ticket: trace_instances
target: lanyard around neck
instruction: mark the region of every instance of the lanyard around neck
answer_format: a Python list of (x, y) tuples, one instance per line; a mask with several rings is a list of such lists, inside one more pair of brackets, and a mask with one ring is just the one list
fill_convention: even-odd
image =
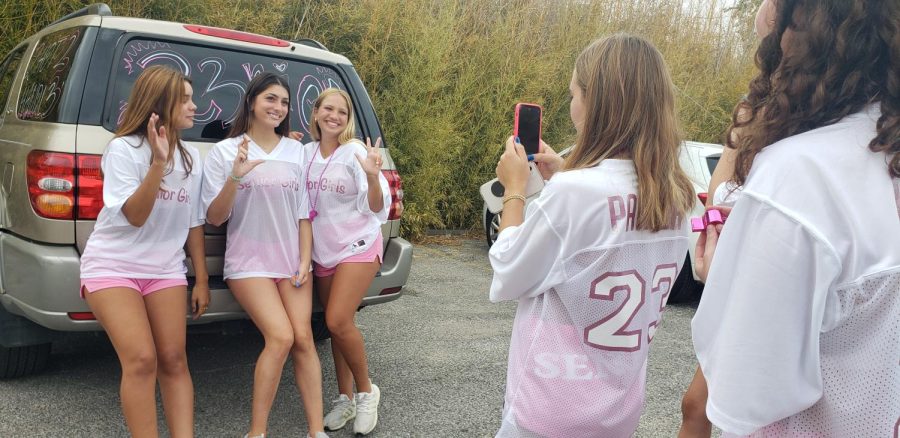
[(322, 179), (337, 151), (337, 147), (332, 153), (326, 163), (317, 181), (316, 194), (314, 201), (310, 192), (310, 181), (309, 177), (312, 163), (315, 161), (315, 157), (319, 155), (321, 143), (319, 143), (315, 153), (308, 165), (306, 176), (306, 184), (307, 192), (311, 202), (310, 203), (309, 220), (312, 222), (318, 214), (316, 207), (318, 203), (319, 195), (321, 192)]

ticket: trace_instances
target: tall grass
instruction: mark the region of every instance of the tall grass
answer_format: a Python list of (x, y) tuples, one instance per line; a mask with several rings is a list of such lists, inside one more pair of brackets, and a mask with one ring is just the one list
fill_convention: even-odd
[[(643, 35), (656, 44), (667, 60), (679, 93), (679, 111), (686, 139), (719, 143), (735, 103), (745, 91), (752, 71), (752, 14), (760, 0), (732, 0), (727, 6), (722, 0), (460, 0), (270, 0), (263, 2), (247, 0), (123, 0), (108, 1), (115, 14), (206, 24), (271, 35), (287, 39), (314, 38), (353, 61), (376, 106), (390, 151), (403, 177), (405, 195), (404, 232), (415, 239), (431, 228), (479, 228), (481, 200), (476, 189), (491, 177), (504, 140), (511, 133), (513, 105), (523, 100), (544, 106), (544, 140), (558, 149), (572, 143), (575, 134), (568, 114), (568, 85), (576, 55), (593, 39), (621, 31)], [(6, 50), (53, 19), (88, 2), (69, 0), (7, 0), (0, 8), (0, 49)]]

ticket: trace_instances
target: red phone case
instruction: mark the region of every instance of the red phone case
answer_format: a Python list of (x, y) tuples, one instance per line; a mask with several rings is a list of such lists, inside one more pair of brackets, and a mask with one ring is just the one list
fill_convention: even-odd
[[(519, 114), (522, 107), (527, 106), (538, 108), (540, 110), (540, 114), (538, 130), (539, 135), (538, 138), (542, 140), (542, 119), (543, 113), (542, 108), (540, 105), (529, 103), (517, 103), (515, 107), (514, 130), (513, 135), (517, 137), (519, 136), (519, 121), (520, 119)], [(540, 145), (538, 145), (538, 152), (540, 152)]]

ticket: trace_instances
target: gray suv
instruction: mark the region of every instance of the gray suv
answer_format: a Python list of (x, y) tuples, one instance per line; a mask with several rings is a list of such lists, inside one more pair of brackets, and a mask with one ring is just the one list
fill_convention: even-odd
[[(223, 137), (249, 80), (258, 72), (269, 70), (288, 79), (294, 94), (291, 125), (309, 138), (310, 106), (323, 89), (333, 87), (344, 89), (354, 98), (359, 137), (382, 137), (381, 129), (368, 94), (349, 60), (312, 40), (291, 41), (219, 28), (114, 16), (106, 4), (95, 4), (65, 16), (20, 43), (0, 63), (0, 271), (0, 378), (21, 377), (38, 371), (46, 365), (52, 343), (62, 332), (102, 330), (79, 295), (80, 256), (102, 205), (101, 154), (112, 137), (136, 77), (150, 65), (164, 64), (179, 69), (192, 78), (197, 108), (194, 127), (182, 133), (184, 139), (199, 148), (202, 154)], [(389, 182), (393, 200), (388, 221), (382, 228), (385, 246), (383, 265), (363, 301), (363, 306), (397, 300), (409, 276), (413, 246), (399, 236), (403, 192), (400, 178), (385, 143), (383, 172)], [(206, 246), (212, 302), (208, 312), (192, 325), (248, 318), (231, 295), (222, 277), (225, 229), (206, 226)], [(319, 340), (328, 336), (319, 306), (313, 318), (313, 330)]]

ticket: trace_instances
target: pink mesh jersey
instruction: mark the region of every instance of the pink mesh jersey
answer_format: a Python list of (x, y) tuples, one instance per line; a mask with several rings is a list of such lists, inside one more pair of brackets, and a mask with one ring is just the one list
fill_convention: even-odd
[(519, 299), (510, 348), (504, 414), (498, 437), (627, 437), (633, 434), (642, 411), (648, 349), (673, 283), (687, 250), (687, 221), (679, 221), (675, 229), (653, 233), (634, 230), (631, 206), (636, 205), (636, 180), (630, 160), (606, 160), (597, 167), (558, 174), (547, 184), (539, 199), (529, 206), (523, 225), (503, 230), (490, 252), (495, 273), (491, 290), (491, 300)]
[(880, 114), (877, 104), (834, 124), (782, 140), (765, 149), (756, 158), (742, 194), (729, 217), (716, 251), (705, 292), (692, 326), (695, 348), (709, 387), (707, 415), (728, 436), (779, 437), (897, 437), (900, 418), (900, 214), (898, 181), (888, 175), (885, 153), (872, 153), (868, 147)]

